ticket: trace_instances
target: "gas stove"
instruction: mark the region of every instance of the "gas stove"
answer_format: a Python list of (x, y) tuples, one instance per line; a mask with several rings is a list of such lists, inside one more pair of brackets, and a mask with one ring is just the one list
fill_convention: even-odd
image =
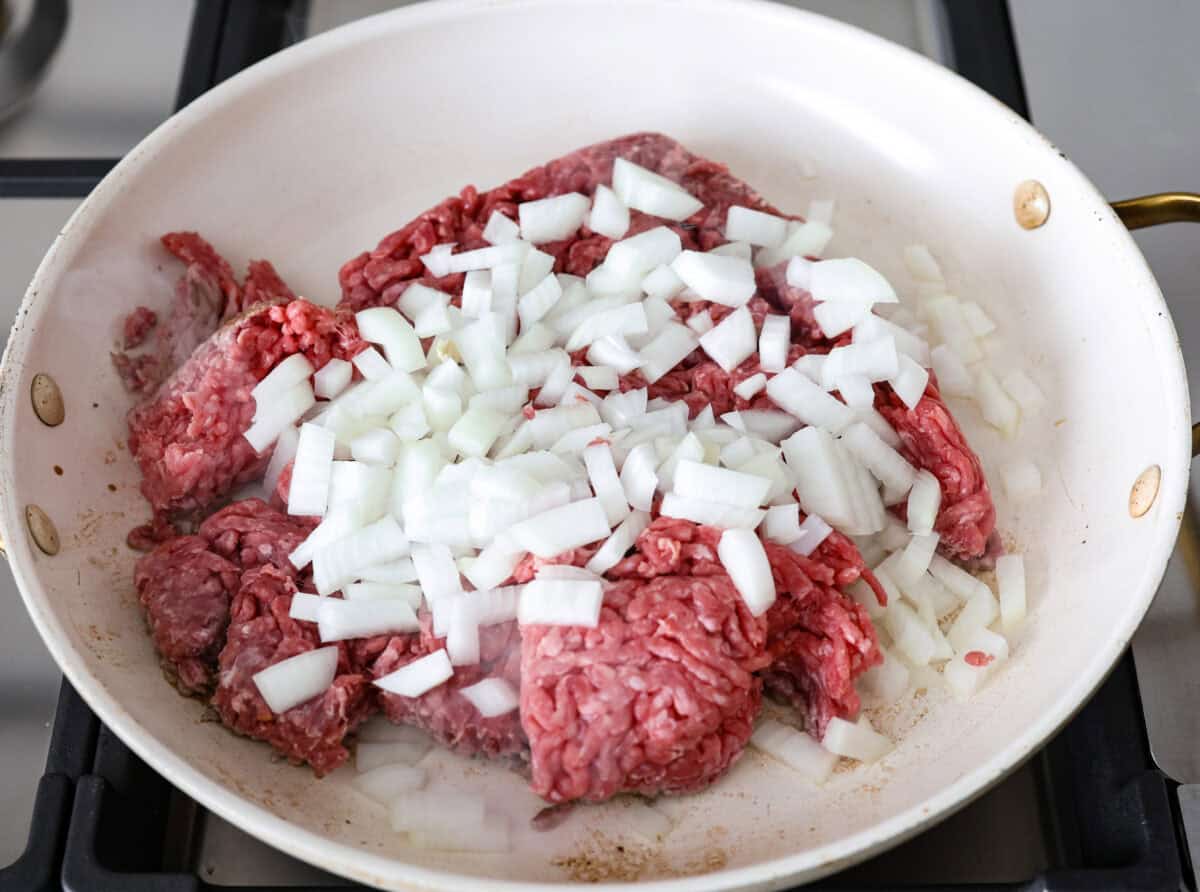
[[(1200, 813), (1200, 798), (1174, 781), (1200, 762), (1193, 707), (1200, 701), (1200, 625), (1195, 605), (1200, 588), (1199, 526), (1190, 515), (1161, 592), (1139, 637), (1095, 696), (1049, 745), (1007, 779), (948, 820), (884, 854), (809, 889), (1196, 889), (1185, 829)], [(160, 778), (103, 726), (61, 676), (36, 637), (9, 574), (0, 572), (4, 611), (0, 642), (9, 670), (0, 682), (0, 808), (0, 890), (146, 890), (351, 888), (352, 884), (276, 852), (210, 813)], [(66, 30), (44, 76), (24, 110), (0, 124), (0, 316), (12, 316), (37, 263), (66, 218), (117, 159), (166, 116), (227, 77), (286, 46), (350, 20), (400, 4), (383, 0), (91, 0), (70, 4)], [(1024, 115), (1032, 113), (1043, 128), (1063, 113), (1042, 86), (1078, 53), (1047, 63), (1043, 52), (1022, 70), (1017, 49), (1043, 46), (1049, 19), (1078, 3), (1038, 4), (1027, 0), (917, 0), (796, 0), (795, 5), (856, 23), (951, 66)], [(46, 0), (0, 0), (0, 22), (10, 22), (0, 48), (31, 21)], [(1155, 234), (1150, 259), (1170, 266), (1172, 254)], [(1191, 185), (1178, 180), (1128, 188), (1129, 194)], [(1200, 339), (1199, 301), (1190, 332)], [(1186, 343), (1190, 327), (1177, 316)]]

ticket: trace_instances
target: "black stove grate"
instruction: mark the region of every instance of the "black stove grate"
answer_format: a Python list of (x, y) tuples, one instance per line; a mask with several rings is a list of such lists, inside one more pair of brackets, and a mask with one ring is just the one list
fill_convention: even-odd
[[(817, 890), (924, 890), (944, 892), (1143, 890), (1150, 892), (1196, 888), (1181, 835), (1174, 784), (1153, 765), (1146, 736), (1133, 661), (1128, 652), (1088, 704), (1035, 758), (1050, 869), (1019, 883), (898, 885), (870, 881), (860, 866), (806, 888)], [(278, 887), (220, 887), (203, 881), (191, 866), (192, 826), (197, 808), (103, 727), (66, 681), (61, 690), (45, 772), (38, 786), (28, 847), (16, 862), (0, 870), (0, 892), (123, 890), (127, 892), (256, 892)], [(296, 28), (307, 15), (307, 0), (197, 0), (177, 96), (180, 108), (217, 83), (300, 38)], [(1028, 118), (1028, 112), (1006, 0), (943, 0), (942, 14), (957, 70)], [(0, 159), (0, 197), (83, 197), (116, 163), (115, 159)], [(324, 889), (361, 887), (348, 882)]]

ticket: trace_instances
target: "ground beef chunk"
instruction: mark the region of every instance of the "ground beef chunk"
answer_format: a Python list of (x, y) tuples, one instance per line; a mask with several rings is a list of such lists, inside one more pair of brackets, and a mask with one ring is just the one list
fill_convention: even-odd
[(235, 563), (244, 571), (269, 563), (284, 572), (295, 575), (296, 571), (287, 557), (316, 527), (316, 518), (290, 516), (272, 507), (261, 499), (253, 498), (235, 502), (213, 514), (200, 525), (197, 533), (207, 540), (212, 550)]
[(339, 664), (334, 682), (324, 693), (277, 716), (268, 708), (253, 681), (253, 676), (264, 668), (321, 646), (314, 625), (293, 620), (288, 614), (296, 586), (291, 576), (268, 564), (247, 572), (232, 603), (227, 641), (220, 654), (218, 684), (212, 702), (224, 724), (240, 734), (265, 741), (293, 763), (308, 763), (319, 777), (341, 765), (350, 756), (342, 740), (373, 711), (366, 677), (351, 668), (347, 644), (339, 644)]
[(363, 347), (351, 314), (332, 311), (298, 299), (287, 303), (262, 304), (225, 324), (164, 382), (152, 398), (132, 408), (128, 418), (130, 432), (129, 447), (143, 474), (141, 491), (155, 510), (164, 512), (204, 508), (238, 485), (260, 477), (269, 459), (269, 450), (259, 456), (241, 435), (249, 426), (255, 409), (250, 390), (281, 358), (302, 351), (317, 369), (333, 356), (348, 359)]
[(995, 533), (995, 508), (979, 458), (971, 449), (952, 415), (941, 398), (932, 374), (925, 393), (914, 409), (908, 409), (888, 386), (876, 386), (876, 407), (901, 438), (901, 453), (916, 467), (930, 471), (940, 482), (941, 501), (934, 529), (940, 535), (939, 550), (949, 557), (965, 560), (992, 557), (999, 552), (998, 537)]
[[(457, 274), (439, 279), (429, 276), (419, 258), (438, 243), (456, 242), (460, 251), (486, 246), (481, 234), (492, 212), (497, 210), (515, 220), (517, 203), (574, 191), (591, 195), (597, 184), (610, 182), (613, 162), (619, 156), (677, 181), (706, 205), (703, 209), (679, 224), (633, 211), (628, 235), (666, 224), (679, 233), (685, 248), (706, 250), (724, 242), (723, 232), (728, 208), (735, 204), (772, 213), (779, 213), (747, 184), (732, 176), (724, 165), (693, 155), (677, 142), (661, 134), (638, 133), (587, 147), (530, 170), (506, 184), (481, 193), (471, 185), (384, 238), (373, 251), (365, 252), (344, 264), (339, 274), (343, 294), (342, 305), (352, 309), (393, 304), (413, 280), (457, 295), (461, 293), (463, 274)], [(584, 227), (573, 237), (538, 247), (556, 257), (555, 271), (584, 275), (601, 262), (613, 241)]]
[(183, 231), (164, 234), (161, 239), (162, 246), (191, 269), (195, 268), (198, 274), (202, 273), (207, 280), (215, 285), (221, 295), (219, 303), (222, 318), (231, 318), (250, 305), (243, 303), (242, 293), (230, 264), (212, 246), (196, 232)]
[(157, 313), (144, 306), (139, 306), (126, 317), (123, 324), (123, 336), (122, 345), (125, 350), (134, 349), (142, 344), (157, 323)]
[[(388, 718), (394, 722), (414, 725), (425, 730), (441, 744), (463, 755), (524, 758), (527, 744), (517, 711), (485, 719), (459, 690), (489, 677), (500, 677), (520, 690), (521, 635), (515, 621), (480, 628), (480, 661), (477, 665), (457, 666), (453, 678), (416, 699), (379, 691), (378, 698)], [(433, 636), (430, 616), (422, 615), (422, 631), (418, 634), (387, 636), (356, 642), (355, 659), (361, 665), (369, 665), (371, 677), (378, 678), (445, 646), (444, 640)]]
[(182, 693), (205, 693), (212, 688), (218, 655), (224, 643), (231, 596), (239, 587), (240, 571), (233, 563), (212, 551), (207, 540), (199, 536), (182, 536), (169, 540), (139, 560), (135, 569), (134, 582), (165, 671)]
[(748, 741), (761, 701), (760, 681), (753, 673), (769, 662), (765, 650), (766, 622), (751, 616), (726, 576), (700, 577), (661, 576), (649, 581), (631, 579), (609, 586), (597, 628), (530, 625), (523, 628), (521, 719), (530, 741), (533, 790), (550, 802), (601, 801), (625, 790), (649, 795), (695, 791), (709, 785), (737, 759)]

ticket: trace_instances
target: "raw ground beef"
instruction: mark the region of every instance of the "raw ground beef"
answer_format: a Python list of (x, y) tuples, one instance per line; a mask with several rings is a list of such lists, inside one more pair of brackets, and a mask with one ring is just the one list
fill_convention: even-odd
[(308, 763), (319, 777), (333, 770), (350, 756), (342, 741), (375, 709), (367, 677), (351, 668), (348, 645), (339, 642), (339, 663), (333, 684), (321, 695), (278, 715), (269, 710), (253, 681), (254, 674), (275, 663), (322, 646), (313, 624), (299, 622), (288, 616), (293, 595), (297, 590), (292, 576), (268, 564), (247, 572), (233, 601), (226, 643), (220, 653), (218, 683), (212, 702), (224, 724), (239, 733), (269, 743), (277, 752), (296, 763)]
[(180, 536), (167, 541), (138, 561), (134, 576), (134, 583), (165, 672), (183, 693), (204, 693), (211, 689), (217, 657), (224, 642), (231, 596), (238, 589), (241, 573), (236, 565), (212, 551), (207, 540), (199, 536)]
[(530, 740), (533, 791), (549, 801), (603, 800), (623, 791), (653, 795), (701, 790), (724, 772), (741, 753), (750, 736), (761, 701), (761, 682), (753, 673), (766, 664), (766, 621), (752, 617), (726, 575), (706, 577), (660, 576), (650, 580), (629, 579), (608, 587), (597, 628), (530, 625), (523, 628), (521, 719)]
[[(480, 661), (477, 665), (459, 666), (450, 680), (415, 699), (379, 690), (378, 698), (388, 718), (394, 722), (414, 725), (425, 730), (441, 744), (461, 754), (524, 759), (527, 743), (518, 712), (485, 719), (459, 690), (489, 677), (500, 677), (520, 690), (521, 635), (515, 621), (480, 628)], [(430, 615), (422, 614), (422, 630), (419, 634), (384, 636), (356, 642), (355, 659), (358, 664), (369, 668), (372, 678), (378, 678), (445, 646), (444, 639), (433, 636)]]
[(157, 323), (157, 314), (145, 306), (140, 306), (128, 315), (123, 324), (123, 335), (122, 346), (126, 351), (141, 346)]
[(141, 491), (157, 512), (187, 511), (207, 506), (237, 486), (261, 476), (271, 453), (257, 454), (241, 434), (249, 427), (256, 407), (250, 391), (281, 358), (301, 351), (318, 369), (331, 357), (350, 358), (363, 346), (350, 313), (328, 310), (299, 299), (285, 303), (259, 304), (224, 325), (160, 386), (154, 396), (134, 407), (129, 414), (129, 447), (143, 474)]
[[(867, 613), (839, 590), (861, 578), (882, 594), (851, 540), (835, 532), (809, 557), (766, 543), (779, 598), (763, 617), (751, 617), (715, 553), (721, 530), (660, 516), (641, 534), (631, 554), (611, 570), (600, 623), (595, 629), (506, 624), (481, 629), (481, 662), (417, 699), (383, 693), (368, 683), (443, 646), (423, 614), (421, 632), (340, 643), (339, 675), (327, 693), (276, 717), (257, 694), (254, 672), (319, 645), (315, 628), (286, 616), (300, 579), (285, 557), (312, 527), (311, 521), (287, 517), (258, 499), (229, 505), (200, 524), (199, 535), (174, 538), (138, 563), (138, 587), (165, 664), (199, 691), (211, 684), (219, 651), (219, 676), (213, 703), (225, 724), (324, 774), (348, 757), (342, 741), (369, 712), (381, 706), (392, 721), (416, 725), (458, 752), (528, 760), (534, 790), (553, 803), (603, 799), (622, 791), (654, 794), (702, 789), (735, 762), (748, 740), (764, 687), (794, 704), (818, 736), (832, 716), (854, 718), (859, 707), (853, 681), (882, 656)], [(143, 393), (174, 368), (152, 397), (130, 412), (130, 447), (143, 472), (143, 492), (157, 513), (139, 541), (171, 535), (167, 513), (207, 509), (236, 485), (261, 475), (266, 463), (240, 437), (254, 411), (249, 391), (280, 358), (300, 350), (319, 368), (331, 355), (349, 359), (361, 346), (350, 313), (366, 307), (393, 304), (413, 281), (460, 295), (464, 275), (433, 278), (418, 259), (436, 244), (455, 241), (461, 251), (483, 246), (482, 229), (495, 209), (515, 219), (517, 203), (572, 191), (588, 194), (610, 178), (614, 157), (624, 157), (682, 183), (706, 208), (678, 225), (633, 211), (629, 234), (668, 224), (687, 248), (706, 250), (722, 243), (726, 210), (733, 204), (779, 213), (746, 184), (661, 134), (637, 134), (575, 151), (487, 192), (464, 189), (342, 266), (340, 310), (329, 312), (297, 299), (266, 262), (253, 263), (240, 286), (228, 263), (193, 232), (167, 235), (163, 245), (187, 264), (171, 314), (157, 328), (158, 350), (116, 360)], [(908, 460), (935, 473), (944, 493), (938, 528), (949, 554), (978, 558), (993, 540), (994, 513), (981, 469), (932, 384), (911, 413), (881, 386), (876, 406), (898, 430)], [(733, 394), (733, 386), (758, 371), (756, 356), (728, 375), (699, 350), (650, 388), (650, 396), (686, 401), (692, 412), (771, 407), (764, 392), (747, 402)], [(757, 325), (767, 313), (788, 314), (792, 323), (791, 359), (845, 343), (824, 338), (813, 318), (811, 294), (787, 285), (782, 266), (757, 271), (759, 293), (748, 305)], [(574, 237), (539, 247), (555, 257), (555, 271), (585, 275), (603, 258), (612, 242), (585, 227)], [(459, 690), (486, 677), (502, 677), (521, 690), (521, 711), (484, 720)], [(730, 308), (702, 303), (675, 304), (682, 318), (705, 309), (718, 321)], [(555, 557), (552, 563), (584, 564), (596, 545)], [(543, 562), (527, 557), (510, 581), (526, 582)], [(623, 390), (643, 385), (635, 372), (621, 380)], [(143, 338), (144, 314), (131, 324)]]

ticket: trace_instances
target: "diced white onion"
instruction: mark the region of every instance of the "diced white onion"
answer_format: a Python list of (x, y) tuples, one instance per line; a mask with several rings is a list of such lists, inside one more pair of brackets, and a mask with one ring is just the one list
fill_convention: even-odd
[(725, 236), (729, 241), (743, 241), (754, 245), (770, 247), (781, 245), (788, 235), (788, 221), (780, 217), (740, 206), (731, 206), (728, 210), (726, 219)]
[(883, 661), (864, 672), (860, 678), (858, 684), (863, 693), (876, 703), (887, 705), (897, 702), (909, 690), (910, 674), (908, 667), (889, 648), (881, 648)]
[(497, 410), (480, 407), (474, 407), (468, 409), (454, 424), (448, 431), (447, 440), (461, 455), (477, 457), (486, 455), (507, 423), (509, 416)]
[(704, 206), (675, 182), (626, 160), (619, 158), (614, 161), (612, 179), (612, 188), (620, 200), (629, 208), (675, 221), (685, 220)]
[(824, 429), (832, 433), (839, 433), (855, 421), (855, 411), (828, 394), (804, 375), (794, 369), (789, 368), (775, 376), (767, 383), (766, 392), (775, 404), (808, 425)]
[(929, 568), (929, 573), (960, 600), (965, 602), (972, 598), (978, 590), (982, 589), (986, 591), (986, 585), (968, 572), (942, 556), (935, 554), (931, 560)]
[(518, 312), (522, 331), (526, 330), (543, 318), (554, 306), (562, 295), (562, 289), (557, 277), (551, 273), (547, 275), (536, 285), (520, 297), (518, 303)]
[(317, 696), (327, 690), (334, 680), (338, 659), (338, 647), (332, 646), (308, 651), (278, 662), (254, 674), (252, 679), (270, 710), (278, 715)]
[(760, 616), (776, 601), (776, 590), (769, 562), (760, 539), (752, 529), (725, 529), (718, 544), (718, 556), (736, 588), (752, 615)]
[(796, 485), (799, 501), (806, 513), (818, 515), (837, 528), (851, 535), (864, 535), (876, 532), (883, 527), (885, 513), (877, 491), (872, 487), (863, 487), (855, 461), (840, 443), (825, 430), (810, 426), (800, 430), (783, 442), (783, 452)]
[(715, 324), (712, 319), (709, 311), (705, 310), (697, 313), (690, 317), (686, 321), (686, 325), (699, 335), (702, 335), (712, 330)]
[(685, 284), (704, 299), (732, 307), (742, 307), (755, 292), (756, 286), (753, 265), (747, 260), (742, 258), (685, 250), (671, 264), (673, 270)]
[(899, 359), (894, 338), (884, 335), (872, 341), (858, 341), (846, 346), (836, 347), (827, 354), (821, 368), (822, 384), (826, 390), (834, 389), (835, 382), (844, 375), (862, 375), (872, 382), (882, 381), (895, 378), (899, 371)]
[(683, 281), (669, 265), (659, 265), (645, 275), (641, 283), (642, 290), (649, 296), (665, 300), (669, 300), (675, 297), (686, 287)]
[(358, 638), (370, 637), (387, 633), (411, 632), (419, 629), (420, 625), (412, 606), (404, 600), (396, 599), (366, 601), (362, 600), (350, 601), (333, 598), (323, 598), (317, 610), (317, 619), (320, 638), (323, 643)]
[(977, 370), (975, 381), (975, 390), (982, 415), (987, 422), (1006, 436), (1011, 438), (1015, 434), (1019, 421), (1020, 411), (1016, 403), (1003, 391), (991, 370), (984, 365), (980, 365)]
[(522, 238), (535, 244), (557, 241), (568, 238), (580, 228), (588, 214), (589, 202), (587, 196), (573, 192), (522, 203), (518, 205), (519, 224)]
[(679, 461), (674, 471), (673, 488), (675, 493), (684, 497), (718, 502), (744, 508), (756, 508), (765, 500), (770, 484), (769, 480), (736, 471), (711, 466), (698, 461), (685, 460)]
[(568, 550), (608, 537), (610, 529), (605, 511), (599, 499), (594, 498), (572, 503), (540, 513), (511, 527), (509, 534), (515, 544), (541, 558), (551, 558)]
[(846, 302), (854, 304), (896, 303), (899, 299), (889, 282), (878, 271), (857, 258), (840, 258), (820, 261), (813, 264), (810, 275), (809, 289), (816, 302)]
[(943, 669), (943, 677), (946, 683), (959, 699), (966, 699), (975, 693), (1008, 655), (1007, 641), (1001, 636), (981, 627), (962, 641), (963, 648)]
[(452, 255), (448, 260), (448, 272), (453, 273), (465, 272), (477, 269), (494, 269), (506, 264), (522, 262), (530, 249), (529, 243), (515, 240), (487, 247)]
[[(639, 351), (640, 371), (647, 384), (653, 384), (682, 361), (698, 347), (699, 343), (694, 333), (682, 324), (672, 322), (668, 322), (660, 333)], [(590, 361), (599, 361), (589, 356)]]
[(825, 748), (838, 755), (869, 763), (877, 761), (892, 750), (893, 744), (888, 738), (874, 731), (866, 717), (862, 715), (856, 724), (837, 717), (830, 718), (821, 742)]
[(759, 337), (758, 347), (761, 367), (764, 372), (782, 372), (786, 366), (788, 352), (790, 348), (791, 326), (789, 317), (781, 315), (769, 314), (764, 317)]
[(757, 344), (757, 337), (752, 317), (746, 307), (741, 307), (728, 315), (711, 330), (700, 336), (699, 343), (702, 349), (726, 372), (730, 372), (739, 365), (755, 351)]
[(859, 374), (843, 374), (835, 381), (833, 389), (840, 394), (846, 405), (856, 410), (868, 409), (873, 406), (874, 398), (874, 389), (869, 378), (865, 375)]
[(869, 426), (862, 422), (856, 422), (847, 428), (842, 437), (842, 441), (853, 456), (869, 470), (898, 500), (903, 498), (913, 486), (916, 470), (900, 453), (885, 443)]
[(892, 639), (895, 646), (912, 665), (919, 666), (928, 665), (934, 653), (935, 641), (930, 631), (913, 610), (908, 605), (897, 600), (893, 602), (889, 597), (889, 604), (883, 618), (885, 627)]
[(270, 402), (263, 403), (256, 408), (253, 424), (242, 435), (256, 452), (262, 453), (277, 439), (284, 430), (292, 427), (314, 404), (315, 400), (310, 383), (306, 380), (302, 380), (281, 393), (271, 393)]
[(730, 241), (711, 249), (706, 253), (739, 258), (749, 262), (753, 256), (753, 247), (748, 242), (742, 241)]
[(264, 488), (268, 494), (274, 494), (277, 488), (279, 479), (286, 466), (293, 461), (297, 453), (299, 432), (294, 426), (286, 426), (278, 435), (272, 455), (264, 475)]
[[(778, 247), (761, 249), (755, 261), (757, 266), (773, 266), (786, 260), (803, 259), (810, 256), (819, 257), (825, 250), (833, 236), (833, 231), (827, 223), (811, 219), (793, 226), (784, 242)], [(798, 266), (798, 275), (797, 282), (788, 277), (788, 285), (808, 290), (807, 278), (800, 278)]]
[(762, 719), (755, 728), (750, 741), (754, 747), (786, 765), (815, 783), (821, 784), (829, 777), (838, 761), (838, 756), (822, 746), (808, 734), (796, 730), (773, 719)]
[(421, 255), (420, 259), (430, 274), (437, 278), (443, 277), (449, 274), (449, 258), (455, 246), (454, 242), (435, 245), (426, 255)]
[(800, 539), (802, 535), (800, 527), (799, 514), (799, 505), (793, 502), (788, 504), (775, 506), (768, 508), (761, 528), (765, 537), (769, 540), (784, 545), (788, 545)]
[(498, 245), (518, 241), (520, 237), (520, 228), (518, 224), (498, 210), (493, 210), (482, 233), (483, 239), (493, 245)]
[(934, 330), (945, 344), (951, 347), (961, 360), (966, 363), (973, 363), (983, 358), (980, 348), (965, 319), (960, 302), (954, 297), (947, 294), (924, 301), (924, 306)]
[(316, 623), (318, 616), (318, 608), (324, 599), (317, 595), (303, 592), (293, 594), (288, 616), (297, 620)]
[(663, 498), (660, 511), (661, 516), (681, 518), (705, 525), (734, 529), (752, 530), (760, 524), (765, 514), (764, 510), (743, 507), (667, 493)]
[(915, 535), (926, 535), (931, 533), (940, 507), (941, 495), (940, 484), (937, 478), (926, 469), (917, 471), (908, 496), (907, 505), (907, 519), (909, 528)]
[(826, 359), (826, 354), (814, 354), (810, 353), (802, 356), (792, 363), (791, 368), (807, 377), (816, 384), (820, 385), (823, 379), (823, 370)]
[(289, 515), (324, 516), (328, 502), (329, 486), (336, 440), (332, 432), (312, 423), (301, 425), (289, 491), (288, 510)]
[(654, 448), (651, 444), (643, 443), (632, 448), (626, 457), (619, 478), (629, 504), (639, 511), (650, 512), (653, 495), (658, 486), (657, 463)]
[(1001, 621), (1003, 630), (1010, 634), (1023, 620), (1026, 614), (1026, 580), (1023, 558), (1019, 555), (1005, 555), (998, 558), (996, 564), (996, 576), (999, 595)]
[(940, 390), (947, 395), (969, 398), (974, 395), (974, 385), (969, 371), (957, 354), (949, 345), (943, 344), (932, 349), (931, 354), (932, 365)]
[(351, 453), (355, 461), (382, 466), (390, 466), (394, 464), (399, 455), (401, 445), (399, 439), (390, 429), (377, 428), (365, 432), (352, 440), (350, 445)]
[(603, 597), (603, 583), (595, 581), (550, 579), (546, 580), (535, 579), (523, 586), (518, 606), (518, 622), (522, 625), (537, 624), (567, 626), (580, 626), (594, 628), (598, 623)]
[(634, 546), (637, 538), (650, 523), (650, 516), (646, 511), (632, 511), (585, 565), (586, 569), (597, 574), (602, 574), (610, 569), (625, 557), (627, 551)]
[(833, 531), (832, 527), (822, 518), (816, 514), (809, 514), (800, 525), (799, 531), (800, 535), (790, 546), (792, 550), (806, 557), (812, 554)]
[(611, 308), (589, 316), (580, 322), (568, 339), (565, 348), (570, 353), (589, 346), (601, 338), (626, 336), (645, 332), (649, 329), (645, 310), (641, 303), (634, 303)]
[(421, 601), (421, 593), (418, 586), (404, 583), (385, 583), (366, 581), (348, 584), (343, 587), (343, 596), (346, 601), (402, 600), (409, 604), (413, 609), (419, 608)]
[(317, 550), (313, 557), (314, 581), (319, 594), (328, 595), (356, 577), (357, 571), (376, 564), (388, 562), (408, 555), (411, 549), (407, 538), (393, 517), (388, 515)]
[(510, 683), (501, 678), (486, 678), (475, 684), (461, 688), (459, 692), (479, 711), (482, 717), (489, 718), (510, 713), (519, 706), (519, 694)]
[(446, 652), (453, 666), (472, 665), (479, 663), (481, 655), (479, 628), (478, 623), (464, 596), (458, 596), (452, 599), (446, 599), (435, 604), (435, 612), (444, 605), (449, 608), (450, 615), (445, 637)]
[(418, 697), (448, 680), (453, 674), (453, 668), (445, 649), (439, 649), (404, 666), (376, 680), (374, 684), (387, 692), (410, 698)]
[(414, 331), (419, 338), (431, 337), (447, 333), (454, 327), (451, 315), (452, 308), (446, 303), (439, 302), (426, 307), (414, 317), (413, 322)]
[(279, 398), (297, 385), (307, 381), (313, 374), (313, 366), (302, 353), (296, 353), (281, 360), (250, 392), (256, 404), (256, 416), (263, 406)]
[(1014, 369), (1003, 376), (1001, 383), (1003, 388), (1019, 406), (1022, 413), (1027, 415), (1035, 413), (1045, 404), (1045, 397), (1043, 392), (1031, 378), (1019, 369)]
[(445, 544), (431, 543), (412, 548), (412, 559), (417, 577), (427, 602), (431, 604), (443, 598), (454, 596), (462, 591), (458, 570), (449, 547)]
[(996, 329), (996, 325), (978, 304), (969, 300), (961, 305), (963, 315), (968, 327), (977, 338), (985, 337)]
[(995, 620), (999, 612), (997, 600), (986, 586), (980, 586), (968, 599), (947, 632), (947, 637), (956, 652), (962, 652), (964, 643), (978, 630), (985, 628)]
[(1017, 502), (1031, 499), (1040, 493), (1043, 485), (1040, 470), (1034, 462), (1027, 460), (1018, 460), (1005, 465), (1001, 469), (1001, 476), (1006, 494), (1012, 500)]
[(641, 366), (642, 358), (620, 337), (605, 337), (599, 339), (588, 347), (587, 357), (589, 361), (598, 366), (610, 367), (620, 375), (626, 374)]
[(909, 409), (915, 409), (925, 392), (929, 376), (928, 371), (905, 354), (899, 357), (899, 372), (894, 378), (889, 379), (889, 383), (896, 394)]
[(630, 509), (618, 475), (611, 447), (606, 444), (594, 444), (583, 449), (583, 458), (592, 488), (606, 515), (609, 527), (617, 526), (628, 514)]
[(576, 374), (583, 379), (585, 385), (593, 391), (616, 391), (619, 386), (619, 376), (616, 369), (605, 366), (583, 366), (575, 368)]
[(630, 216), (629, 209), (608, 186), (601, 184), (596, 187), (587, 226), (593, 231), (611, 239), (619, 239), (624, 236), (630, 225)]
[(336, 358), (331, 358), (313, 375), (314, 393), (318, 398), (327, 400), (332, 399), (342, 393), (350, 383), (353, 375), (353, 366), (351, 362)]
[(733, 388), (735, 395), (744, 400), (749, 400), (765, 388), (767, 381), (766, 375), (760, 372), (745, 379)]
[[(420, 790), (426, 782), (426, 772), (418, 766), (398, 764), (385, 764), (360, 774), (353, 779), (352, 783), (358, 791), (385, 805), (389, 805), (407, 793)], [(359, 747), (364, 744), (360, 742)]]
[(377, 307), (360, 311), (355, 317), (361, 337), (365, 340), (383, 346), (389, 366), (399, 371), (410, 372), (425, 367), (426, 358), (419, 339), (409, 322), (397, 311), (390, 307)]
[(913, 278), (919, 281), (942, 283), (945, 279), (939, 265), (927, 246), (922, 244), (913, 244), (905, 247), (903, 251), (904, 262)]

